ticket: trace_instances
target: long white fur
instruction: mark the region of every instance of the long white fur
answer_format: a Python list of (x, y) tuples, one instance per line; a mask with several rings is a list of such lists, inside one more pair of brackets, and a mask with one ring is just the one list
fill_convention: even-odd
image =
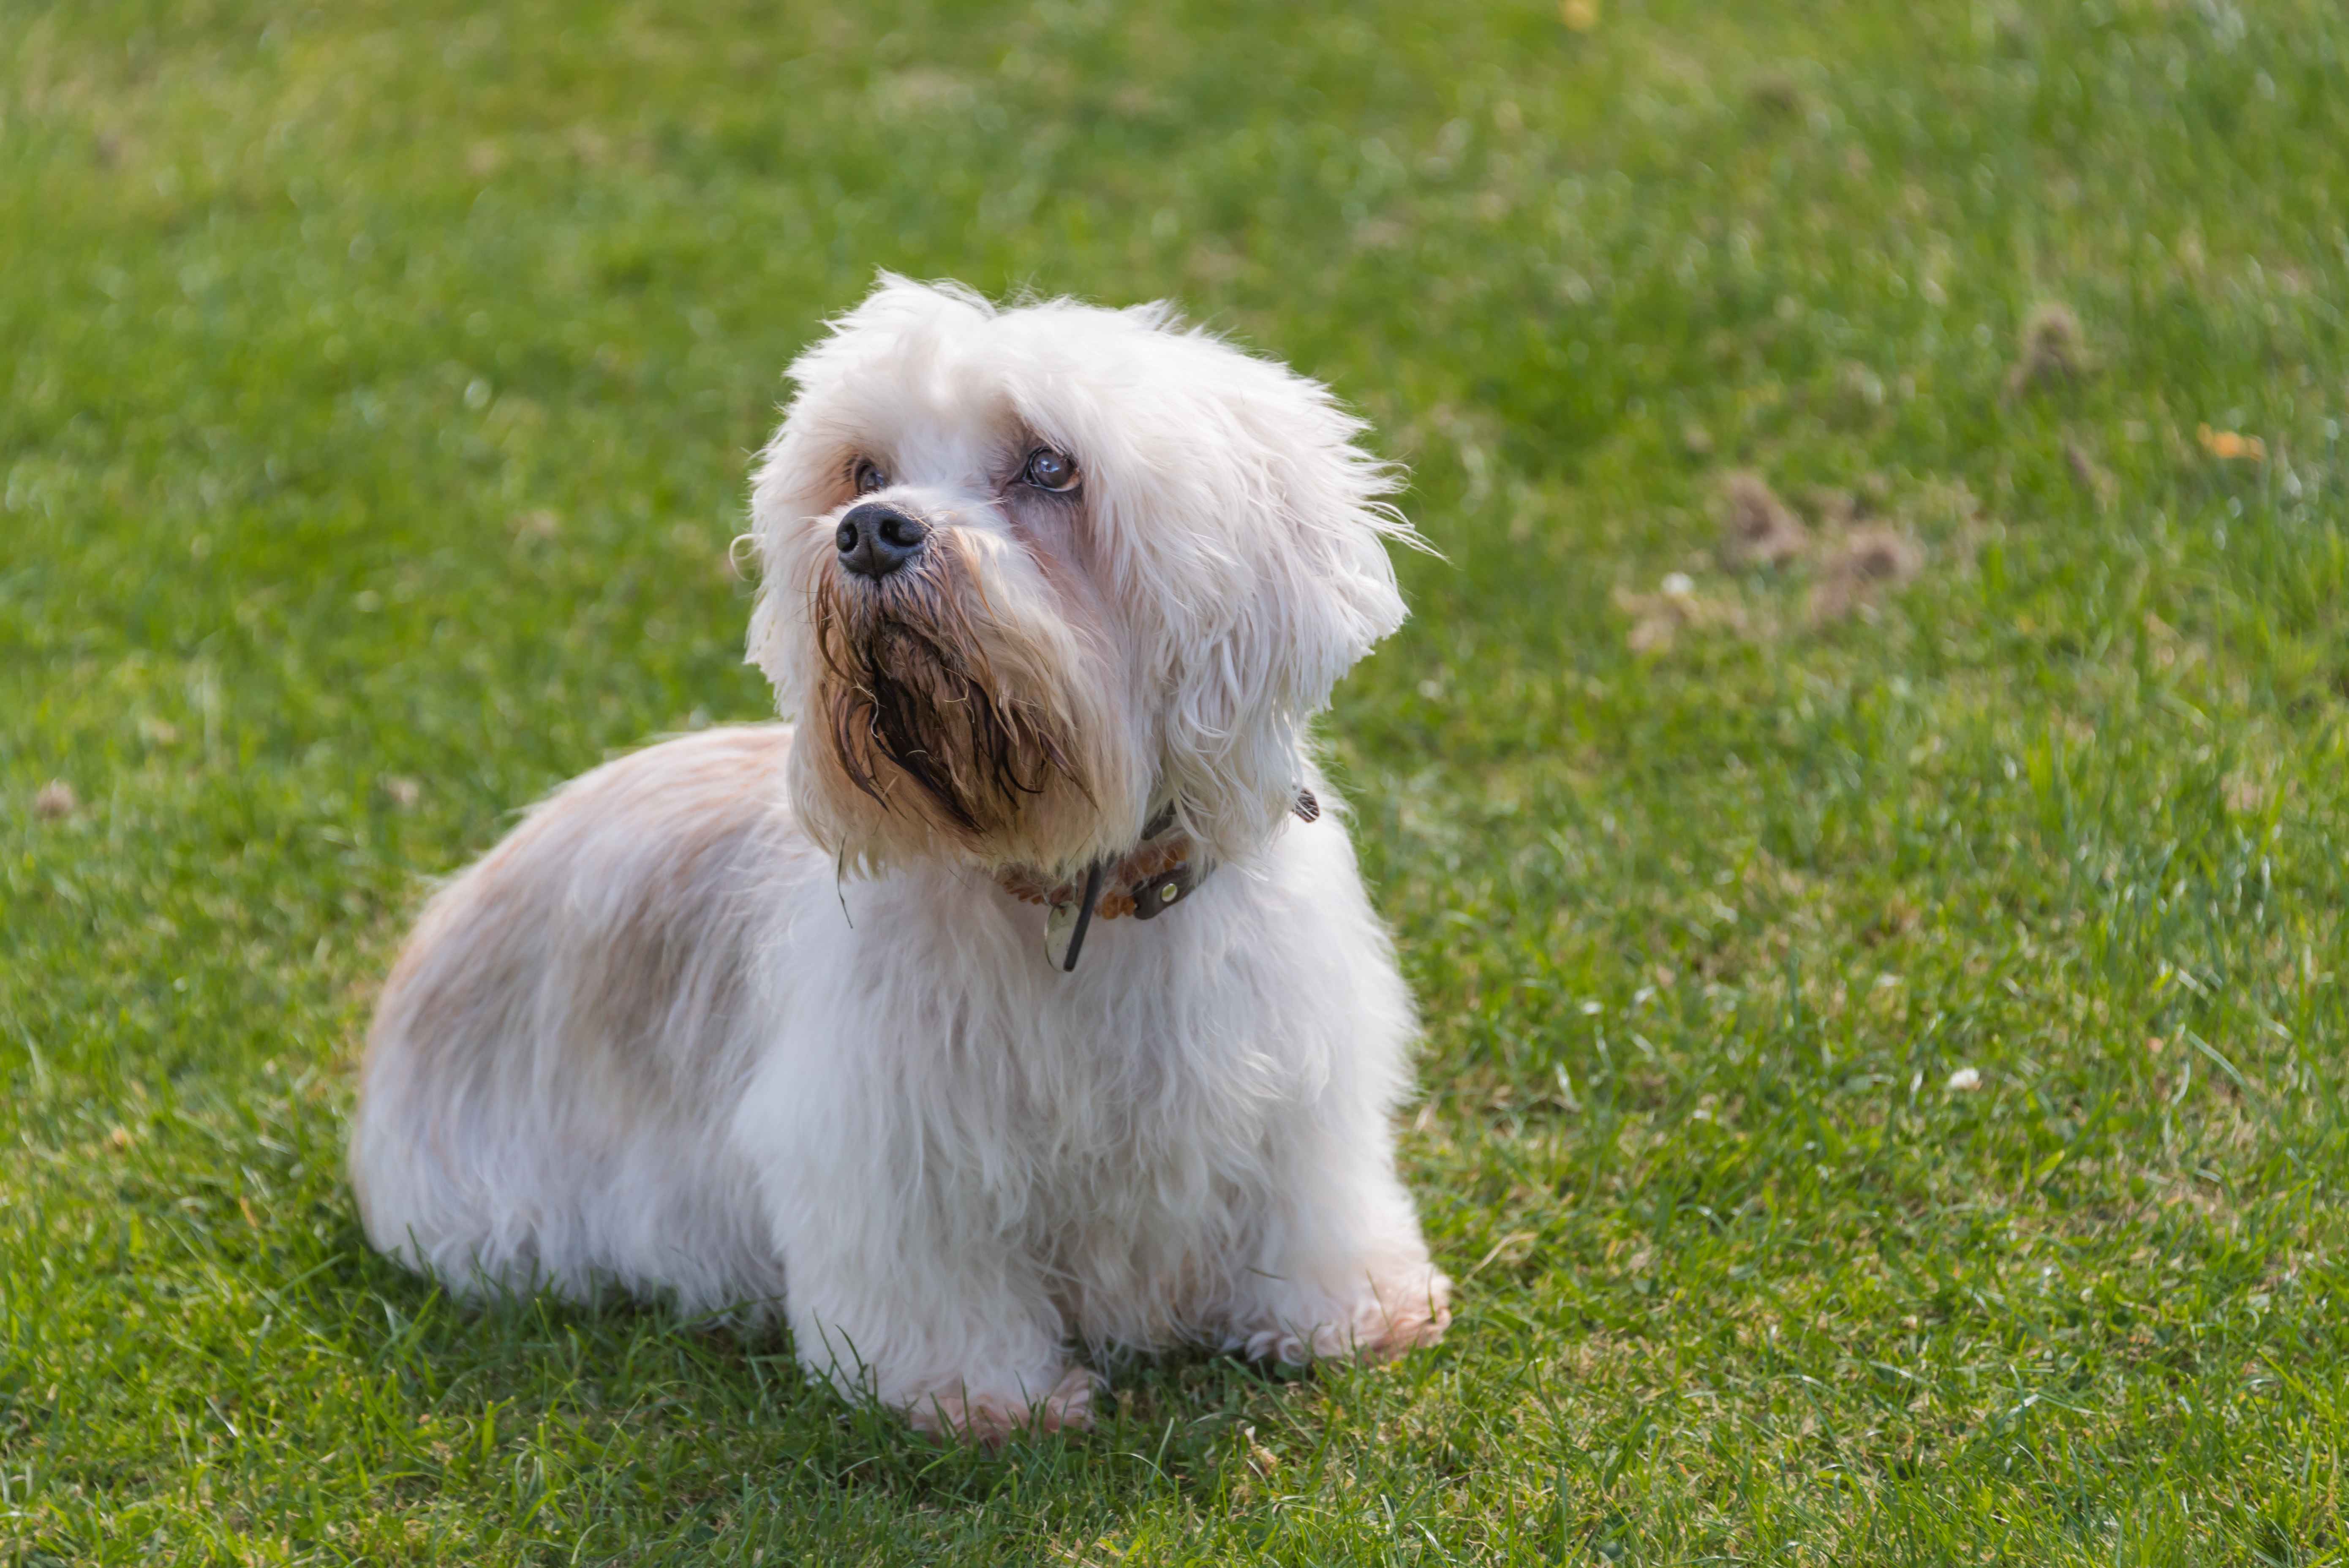
[[(386, 985), (364, 1067), (350, 1164), (369, 1239), (456, 1289), (618, 1290), (759, 1317), (782, 1311), (809, 1369), (938, 1425), (986, 1435), (1085, 1418), (1092, 1385), (1073, 1349), (1201, 1340), (1267, 1357), (1395, 1353), (1441, 1336), (1448, 1296), (1394, 1169), (1390, 1115), (1405, 1088), (1416, 1017), (1335, 809), (1307, 825), (1288, 811), (1300, 784), (1337, 805), (1309, 759), (1306, 726), (1339, 676), (1403, 618), (1384, 543), (1410, 531), (1380, 500), (1391, 483), (1320, 386), (1176, 323), (1162, 306), (1114, 313), (1060, 300), (999, 311), (963, 290), (888, 278), (792, 366), (798, 391), (758, 471), (752, 527), (762, 572), (750, 655), (772, 678), (787, 724), (722, 729), (657, 745), (574, 780), (430, 903)], [(878, 802), (845, 777), (815, 720), (831, 697), (813, 618), (859, 456), (886, 467), (889, 499), (926, 518), (991, 679), (1062, 728), (1075, 774), (1022, 800), (1015, 823), (974, 840), (898, 788)], [(991, 872), (1014, 862), (1063, 872), (1133, 847), (1148, 815), (1170, 799), (1215, 877), (1157, 920), (1095, 922), (1073, 975), (1047, 966), (1040, 910), (1002, 892)], [(1005, 478), (1038, 442), (1077, 458), (1082, 501), (1040, 503)]]

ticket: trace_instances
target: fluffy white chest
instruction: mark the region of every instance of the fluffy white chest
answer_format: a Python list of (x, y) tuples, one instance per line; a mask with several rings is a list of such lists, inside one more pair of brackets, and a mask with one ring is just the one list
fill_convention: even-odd
[(1323, 1144), (1380, 1113), (1399, 1088), (1412, 1017), (1334, 820), (1288, 832), (1259, 865), (1227, 869), (1154, 922), (1108, 921), (1093, 930), (1075, 974), (1054, 972), (1042, 953), (1042, 915), (976, 877), (924, 871), (836, 888), (830, 879), (779, 890), (772, 989), (760, 1010), (771, 1031), (734, 1113), (733, 1137), (810, 1226), (830, 1231), (839, 1217), (792, 1206), (793, 1170), (829, 1193), (844, 1168), (896, 1210), (921, 1213), (936, 1246), (997, 1250), (1031, 1272), (1088, 1337), (1147, 1341), (1230, 1290), (1232, 1270), (1257, 1266), (1278, 1186)]

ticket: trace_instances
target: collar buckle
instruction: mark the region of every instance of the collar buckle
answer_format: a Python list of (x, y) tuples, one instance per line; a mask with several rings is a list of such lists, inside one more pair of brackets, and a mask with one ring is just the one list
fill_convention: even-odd
[(1163, 873), (1136, 883), (1130, 891), (1133, 905), (1133, 914), (1137, 920), (1148, 920), (1190, 895), (1203, 879), (1195, 870), (1191, 862), (1186, 859)]

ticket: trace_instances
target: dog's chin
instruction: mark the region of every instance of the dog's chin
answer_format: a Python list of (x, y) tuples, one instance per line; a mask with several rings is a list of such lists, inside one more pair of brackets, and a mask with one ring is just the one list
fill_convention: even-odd
[(874, 587), (822, 578), (813, 589), (811, 618), (819, 666), (792, 762), (794, 794), (807, 826), (843, 859), (869, 865), (950, 857), (984, 865), (1052, 864), (1070, 858), (1098, 836), (1097, 771), (1077, 742), (1067, 700), (1033, 685), (1033, 671), (1006, 668), (1028, 663), (992, 622), (984, 637), (940, 572), (915, 569)]

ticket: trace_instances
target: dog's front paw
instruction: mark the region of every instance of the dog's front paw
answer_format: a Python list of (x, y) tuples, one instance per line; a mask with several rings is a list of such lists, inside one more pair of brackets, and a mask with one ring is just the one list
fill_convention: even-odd
[(1397, 1281), (1381, 1282), (1377, 1289), (1381, 1315), (1373, 1332), (1361, 1335), (1357, 1341), (1359, 1355), (1382, 1361), (1441, 1341), (1452, 1320), (1450, 1280), (1438, 1270), (1428, 1266)]
[(971, 1380), (947, 1390), (933, 1390), (904, 1402), (906, 1415), (916, 1428), (931, 1435), (977, 1440), (991, 1449), (999, 1448), (1015, 1433), (1045, 1434), (1067, 1428), (1090, 1428), (1093, 1378), (1084, 1366), (1071, 1366), (1046, 1395), (1031, 1398), (1014, 1385), (1011, 1391), (996, 1390)]
[(1350, 1299), (1285, 1303), (1277, 1320), (1247, 1334), (1239, 1346), (1247, 1358), (1291, 1364), (1345, 1356), (1380, 1362), (1440, 1341), (1451, 1323), (1450, 1282), (1441, 1272), (1424, 1265), (1380, 1280), (1366, 1280)]

